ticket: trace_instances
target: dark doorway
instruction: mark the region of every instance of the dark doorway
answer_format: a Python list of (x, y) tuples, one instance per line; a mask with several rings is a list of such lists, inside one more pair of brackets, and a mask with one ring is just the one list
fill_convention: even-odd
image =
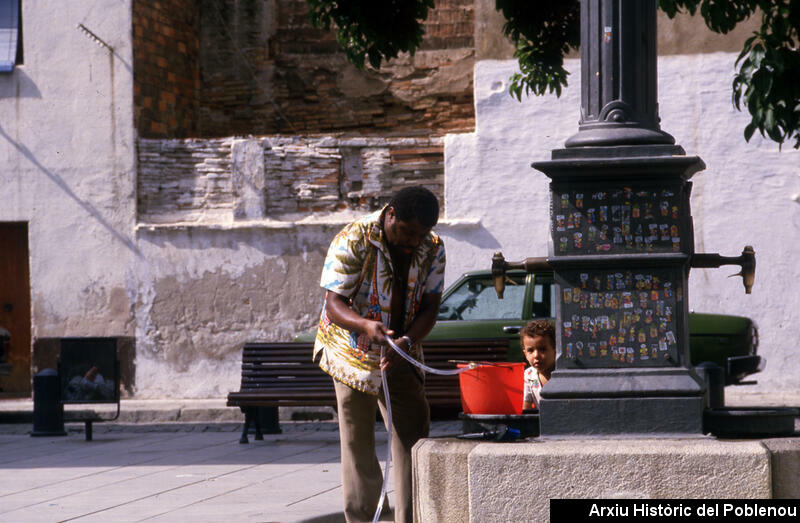
[(10, 334), (6, 364), (10, 365), (10, 373), (0, 376), (0, 397), (30, 397), (31, 391), (31, 315), (28, 236), (28, 223), (0, 223), (0, 326)]

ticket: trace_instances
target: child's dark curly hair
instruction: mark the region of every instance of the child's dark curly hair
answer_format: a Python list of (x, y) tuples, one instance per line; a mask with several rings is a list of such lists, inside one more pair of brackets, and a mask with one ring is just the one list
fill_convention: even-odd
[(555, 330), (554, 323), (548, 320), (532, 320), (526, 324), (520, 332), (520, 340), (525, 336), (531, 337), (540, 336), (549, 338), (555, 347)]

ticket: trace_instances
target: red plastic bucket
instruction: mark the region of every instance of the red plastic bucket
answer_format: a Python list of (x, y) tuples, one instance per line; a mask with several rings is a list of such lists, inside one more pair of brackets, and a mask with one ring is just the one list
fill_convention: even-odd
[[(521, 414), (522, 410), (525, 362), (511, 363), (478, 362), (487, 364), (459, 374), (459, 380), (463, 413), (468, 414)], [(459, 364), (458, 367), (464, 367), (468, 364)]]

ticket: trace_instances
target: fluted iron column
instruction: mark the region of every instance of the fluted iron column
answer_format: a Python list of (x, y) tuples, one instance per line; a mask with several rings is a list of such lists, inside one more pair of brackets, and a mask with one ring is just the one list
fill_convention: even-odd
[(602, 146), (648, 144), (674, 144), (674, 138), (659, 129), (657, 95), (656, 4), (650, 1), (608, 0), (581, 2), (581, 116), (578, 133), (567, 140), (565, 147)]
[(705, 385), (692, 370), (689, 356), (687, 279), (694, 246), (690, 206), (691, 176), (705, 167), (700, 157), (688, 156), (670, 135), (660, 130), (657, 103), (655, 0), (581, 0), (582, 107), (578, 133), (571, 137), (562, 149), (553, 150), (551, 160), (532, 164), (551, 179), (551, 250), (548, 262), (555, 272), (557, 363), (551, 379), (542, 389), (540, 411), (542, 436), (632, 434), (664, 434), (701, 435)]

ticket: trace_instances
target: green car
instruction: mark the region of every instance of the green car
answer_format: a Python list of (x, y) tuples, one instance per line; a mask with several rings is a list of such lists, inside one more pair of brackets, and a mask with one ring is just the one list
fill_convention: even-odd
[[(519, 338), (519, 332), (527, 321), (533, 319), (553, 319), (555, 302), (554, 280), (552, 271), (540, 271), (529, 273), (522, 271), (511, 271), (507, 273), (504, 299), (497, 298), (490, 269), (465, 273), (444, 291), (437, 322), (425, 340), (474, 339), (505, 337), (509, 339), (509, 361), (523, 361)], [(743, 384), (746, 377), (763, 369), (765, 362), (757, 353), (758, 331), (753, 321), (745, 317), (715, 314), (689, 313), (690, 349), (692, 365), (709, 362), (719, 365), (723, 371), (726, 385)], [(315, 330), (309, 330), (296, 337), (295, 341), (309, 342), (314, 340)]]
[[(554, 318), (555, 298), (553, 273), (549, 271), (527, 273), (523, 271), (508, 272), (503, 300), (497, 298), (490, 270), (467, 272), (444, 291), (437, 323), (426, 339), (434, 340), (508, 337), (510, 342), (509, 361), (523, 361), (518, 334), (528, 319)], [(715, 314), (689, 313), (690, 349), (692, 366), (708, 361), (718, 365), (723, 369), (726, 385), (741, 384), (746, 376), (760, 371), (766, 362), (757, 354), (758, 332), (753, 321), (745, 317)]]

